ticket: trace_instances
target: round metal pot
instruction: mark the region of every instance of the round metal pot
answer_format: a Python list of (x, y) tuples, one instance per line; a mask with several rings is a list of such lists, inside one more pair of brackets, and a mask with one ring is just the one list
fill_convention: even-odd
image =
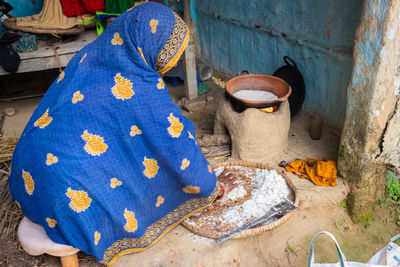
[[(249, 74), (245, 75), (241, 75), (231, 79), (226, 83), (226, 95), (230, 100), (234, 109), (240, 112), (247, 108), (254, 108), (261, 109), (270, 107), (279, 106), (282, 101), (288, 100), (291, 93), (291, 87), (283, 80), (277, 77), (272, 76), (268, 75), (258, 74)], [(234, 93), (241, 90), (246, 90), (246, 89), (267, 91), (275, 94), (278, 98), (274, 100), (270, 101), (255, 101), (247, 100), (235, 97)]]

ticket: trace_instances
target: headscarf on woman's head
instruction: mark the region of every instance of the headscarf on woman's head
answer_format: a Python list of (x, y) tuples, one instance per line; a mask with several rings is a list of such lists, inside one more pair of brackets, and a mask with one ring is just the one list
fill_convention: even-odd
[[(137, 51), (141, 56), (146, 64), (151, 68), (155, 70), (160, 74), (164, 74), (176, 64), (187, 45), (190, 35), (188, 27), (178, 15), (170, 9), (157, 3), (150, 2), (141, 4), (124, 13), (120, 17), (110, 24), (107, 30), (119, 32), (119, 36), (123, 42), (123, 35), (130, 39), (125, 41), (131, 42), (128, 48)], [(121, 21), (125, 22), (121, 26)]]
[[(190, 34), (187, 26), (179, 16), (166, 7), (155, 3), (144, 3), (137, 6), (127, 13), (129, 23), (128, 30), (134, 44), (147, 63), (159, 73), (164, 74), (176, 64), (182, 54), (188, 43)], [(156, 15), (152, 9), (156, 7), (158, 11)]]

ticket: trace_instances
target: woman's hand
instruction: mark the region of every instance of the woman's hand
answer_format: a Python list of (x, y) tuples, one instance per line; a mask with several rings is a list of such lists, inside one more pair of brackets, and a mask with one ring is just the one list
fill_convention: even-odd
[(237, 185), (233, 183), (238, 179), (234, 177), (232, 173), (228, 172), (230, 171), (226, 169), (218, 176), (218, 181), (224, 185), (225, 187), (225, 194), (227, 194), (233, 189), (238, 186)]

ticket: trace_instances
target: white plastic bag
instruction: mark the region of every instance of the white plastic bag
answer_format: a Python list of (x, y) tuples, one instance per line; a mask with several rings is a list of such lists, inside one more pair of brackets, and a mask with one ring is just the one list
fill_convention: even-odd
[[(310, 243), (309, 251), (309, 255), (308, 266), (311, 267), (371, 267), (394, 266), (400, 266), (397, 264), (389, 264), (389, 265), (385, 263), (381, 264), (381, 261), (371, 261), (376, 257), (380, 260), (381, 257), (385, 257), (385, 255), (381, 255), (377, 256), (382, 251), (386, 251), (385, 249), (386, 247), (379, 252), (366, 263), (353, 262), (347, 261), (345, 256), (342, 252), (338, 243), (334, 236), (330, 233), (326, 231), (321, 231), (314, 235)], [(315, 238), (321, 234), (325, 234), (329, 236), (335, 243), (336, 248), (338, 253), (339, 261), (338, 263), (314, 263), (314, 246)], [(391, 244), (391, 241), (387, 247)], [(396, 244), (393, 243), (395, 245), (399, 248)], [(400, 234), (399, 236), (396, 237), (400, 237)]]
[(400, 266), (400, 248), (395, 242), (400, 239), (400, 234), (395, 236), (394, 236), (389, 243), (371, 258), (367, 263), (374, 264), (379, 264), (391, 266)]

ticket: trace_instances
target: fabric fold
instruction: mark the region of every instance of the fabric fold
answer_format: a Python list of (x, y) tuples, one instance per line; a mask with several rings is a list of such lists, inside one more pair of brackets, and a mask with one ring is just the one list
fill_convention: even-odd
[(299, 177), (303, 179), (308, 179), (312, 181), (315, 185), (322, 186), (336, 186), (336, 181), (337, 173), (336, 162), (327, 160), (308, 159), (304, 160), (297, 160), (293, 161), (286, 165), (286, 171), (291, 172), (298, 174)]
[(32, 16), (24, 17), (17, 18), (16, 26), (33, 27), (44, 29), (69, 29), (81, 24), (82, 24), (82, 19), (79, 17), (68, 17), (64, 15), (63, 10), (61, 4), (59, 0), (44, 0), (43, 7), (40, 13)]

